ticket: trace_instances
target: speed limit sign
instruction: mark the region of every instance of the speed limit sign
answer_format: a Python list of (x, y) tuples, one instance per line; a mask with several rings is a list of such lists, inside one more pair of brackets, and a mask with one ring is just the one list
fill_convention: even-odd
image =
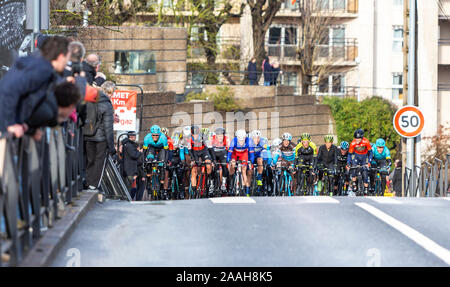
[(409, 105), (401, 108), (395, 113), (393, 120), (394, 129), (395, 129), (397, 133), (406, 138), (414, 138), (420, 134), (424, 126), (424, 117), (422, 113), (418, 107)]

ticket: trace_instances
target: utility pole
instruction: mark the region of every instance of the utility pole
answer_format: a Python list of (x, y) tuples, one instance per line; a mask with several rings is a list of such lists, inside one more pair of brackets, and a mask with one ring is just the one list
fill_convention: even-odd
[[(403, 91), (402, 96), (403, 102), (403, 106), (407, 105), (407, 97), (406, 97), (408, 90), (408, 79), (406, 75), (408, 75), (408, 53), (409, 47), (408, 43), (409, 31), (409, 5), (408, 1), (403, 1), (404, 14), (403, 31), (403, 73), (402, 77), (403, 85)], [(402, 138), (401, 140), (402, 170), (402, 183), (405, 177), (406, 157), (406, 139)], [(405, 195), (404, 184), (402, 184), (402, 197), (406, 196)]]
[[(415, 73), (416, 51), (416, 40), (415, 42), (416, 34), (416, 0), (410, 0), (409, 9), (409, 41), (408, 64), (408, 82), (407, 105), (415, 105)], [(406, 141), (406, 165), (411, 171), (411, 177), (414, 177), (414, 148), (415, 138), (408, 138)], [(408, 195), (411, 196), (411, 189)]]

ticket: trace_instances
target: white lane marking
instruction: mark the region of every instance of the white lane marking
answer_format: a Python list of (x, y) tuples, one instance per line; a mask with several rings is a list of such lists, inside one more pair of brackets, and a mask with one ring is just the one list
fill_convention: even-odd
[(174, 202), (170, 201), (131, 201), (130, 203), (134, 205), (166, 205), (171, 204)]
[(303, 204), (303, 201), (307, 203), (340, 203), (338, 200), (331, 197), (325, 196), (309, 196), (305, 197), (299, 197), (303, 199), (302, 202)]
[(359, 202), (354, 204), (363, 209), (397, 230), (415, 242), (429, 252), (433, 254), (442, 260), (447, 264), (450, 265), (450, 251), (447, 249), (439, 245), (424, 235), (380, 210), (366, 203)]
[(215, 204), (242, 204), (240, 203), (247, 204), (252, 204), (256, 203), (255, 200), (249, 197), (222, 197), (220, 198), (209, 198), (210, 201)]
[(398, 200), (388, 197), (367, 197), (371, 200), (381, 204), (402, 204), (402, 202)]

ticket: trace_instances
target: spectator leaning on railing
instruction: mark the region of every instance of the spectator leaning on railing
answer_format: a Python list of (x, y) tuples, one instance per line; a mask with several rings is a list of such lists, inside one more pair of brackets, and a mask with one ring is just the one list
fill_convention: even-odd
[[(30, 124), (34, 127), (57, 123), (58, 113), (57, 101), (54, 94), (54, 89), (57, 82), (62, 80), (57, 73), (62, 74), (70, 56), (68, 49), (69, 41), (66, 37), (54, 36), (46, 38), (40, 50), (40, 55), (36, 55), (19, 58), (11, 69), (0, 81), (0, 99), (2, 104), (0, 106), (0, 132), (4, 133), (7, 131), (13, 134), (17, 137), (21, 137), (25, 133), (33, 135), (37, 131), (34, 129), (30, 129)], [(42, 119), (36, 116), (36, 112), (45, 112), (47, 119)], [(36, 124), (37, 119), (39, 118), (40, 123)], [(45, 110), (43, 105), (47, 106)]]

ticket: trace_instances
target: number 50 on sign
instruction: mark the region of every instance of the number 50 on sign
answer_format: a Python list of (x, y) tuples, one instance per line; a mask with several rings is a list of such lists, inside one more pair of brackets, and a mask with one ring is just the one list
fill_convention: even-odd
[(419, 135), (423, 129), (424, 125), (424, 118), (422, 113), (417, 106), (404, 106), (397, 111), (394, 116), (393, 121), (394, 128), (399, 135), (406, 138), (413, 138)]

